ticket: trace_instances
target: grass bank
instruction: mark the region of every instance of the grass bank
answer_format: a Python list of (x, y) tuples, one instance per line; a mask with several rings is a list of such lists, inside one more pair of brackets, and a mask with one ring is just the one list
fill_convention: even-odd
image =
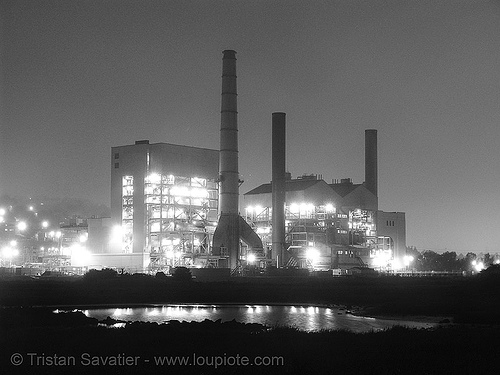
[(497, 372), (495, 363), (500, 342), (500, 326), (451, 326), (429, 330), (415, 330), (398, 327), (383, 332), (358, 334), (342, 331), (328, 331), (308, 333), (289, 328), (266, 328), (257, 324), (242, 324), (234, 322), (171, 323), (167, 325), (152, 323), (131, 323), (124, 328), (112, 329), (97, 325), (97, 321), (87, 318), (81, 313), (51, 314), (49, 309), (45, 315), (38, 312), (36, 318), (31, 316), (30, 309), (2, 309), (0, 313), (0, 366), (5, 374), (66, 374), (70, 373), (103, 374), (171, 373), (180, 374), (324, 374), (340, 373), (363, 374), (493, 374)]

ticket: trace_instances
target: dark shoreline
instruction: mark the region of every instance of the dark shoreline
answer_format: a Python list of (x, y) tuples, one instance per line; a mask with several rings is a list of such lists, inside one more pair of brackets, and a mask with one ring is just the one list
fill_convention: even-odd
[[(495, 360), (500, 344), (500, 326), (470, 325), (454, 325), (442, 326), (432, 329), (413, 329), (397, 327), (382, 331), (357, 334), (345, 331), (304, 332), (293, 328), (281, 327), (267, 327), (257, 324), (245, 324), (234, 322), (206, 321), (194, 323), (172, 321), (167, 324), (129, 322), (124, 328), (105, 328), (94, 319), (85, 317), (82, 313), (51, 314), (27, 321), (23, 313), (4, 320), (4, 309), (0, 314), (0, 345), (4, 350), (0, 352), (0, 364), (5, 374), (66, 374), (70, 373), (103, 374), (171, 373), (180, 374), (308, 374), (352, 373), (357, 374), (496, 374)], [(244, 356), (253, 359), (260, 357), (276, 358), (282, 361), (265, 367), (233, 366), (170, 366), (154, 364), (153, 359), (157, 357), (175, 357), (192, 358), (194, 354), (203, 358)], [(124, 357), (141, 359), (129, 365), (90, 365), (82, 362), (84, 358), (113, 358)], [(72, 358), (77, 362), (72, 366), (47, 364), (49, 360), (56, 358)], [(25, 362), (19, 366), (12, 365), (13, 355), (21, 356)], [(42, 359), (37, 362), (30, 361), (36, 357)]]
[[(106, 374), (166, 373), (185, 374), (328, 374), (336, 373), (369, 374), (493, 374), (498, 371), (494, 365), (500, 346), (500, 278), (414, 279), (393, 278), (355, 279), (240, 279), (217, 283), (182, 283), (139, 276), (127, 276), (111, 280), (0, 280), (0, 342), (0, 365), (7, 373), (64, 374), (69, 373)], [(454, 324), (443, 324), (431, 329), (413, 329), (398, 327), (379, 332), (361, 333), (337, 331), (303, 332), (293, 328), (271, 327), (233, 322), (173, 322), (167, 324), (129, 322), (124, 328), (107, 329), (81, 313), (52, 314), (52, 306), (119, 306), (163, 304), (212, 304), (214, 300), (242, 304), (284, 304), (336, 306), (365, 316), (396, 317), (424, 316), (430, 319), (452, 316)], [(157, 356), (231, 356), (240, 355), (281, 357), (285, 364), (264, 367), (226, 366), (215, 368), (211, 366), (157, 366), (145, 361), (131, 366), (87, 366), (81, 363), (73, 368), (26, 363), (19, 366), (11, 365), (11, 355), (20, 354), (27, 360), (30, 353), (49, 358), (54, 355), (79, 357), (84, 353), (95, 356), (136, 356), (145, 360)], [(47, 314), (30, 314), (36, 305), (42, 305)]]
[(274, 304), (328, 306), (341, 307), (360, 315), (372, 317), (395, 317), (404, 319), (408, 317), (447, 318), (459, 323), (478, 323), (495, 324), (500, 321), (500, 293), (497, 289), (500, 282), (500, 277), (450, 278), (407, 278), (395, 277), (338, 279), (290, 278), (261, 279), (257, 278), (235, 279), (224, 282), (199, 283), (195, 282), (182, 282), (145, 276), (128, 275), (108, 280), (90, 280), (76, 279), (70, 280), (50, 279), (46, 280), (18, 279), (0, 279), (0, 307), (58, 306), (138, 306), (172, 304)]

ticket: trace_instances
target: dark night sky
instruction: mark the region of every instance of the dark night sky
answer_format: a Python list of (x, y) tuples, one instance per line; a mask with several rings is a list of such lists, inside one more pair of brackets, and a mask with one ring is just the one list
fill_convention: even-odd
[(82, 198), (109, 205), (110, 185), (110, 148), (141, 139), (218, 149), (219, 134), (222, 49), (237, 50), (240, 144), (240, 172), (245, 181), (240, 190), (241, 194), (271, 179), (271, 112), (287, 112), (287, 168), (294, 177), (305, 173), (322, 174), (325, 181), (350, 177), (358, 184), (364, 181), (364, 129), (377, 128), (379, 137), (379, 193), (381, 210), (407, 212), (407, 243), (421, 249), (500, 252), (497, 236), (500, 228), (500, 1), (423, 0), (267, 1), (180, 1), (78, 0), (42, 1), (5, 0), (1, 1), (1, 162), (0, 193), (14, 196), (39, 195)]

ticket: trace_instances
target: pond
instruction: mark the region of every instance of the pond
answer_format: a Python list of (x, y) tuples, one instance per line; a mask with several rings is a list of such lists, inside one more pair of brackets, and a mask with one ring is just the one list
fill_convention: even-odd
[(241, 323), (257, 323), (272, 327), (277, 326), (289, 326), (305, 331), (332, 330), (348, 330), (354, 332), (365, 332), (382, 330), (398, 325), (413, 328), (430, 328), (436, 325), (435, 323), (422, 322), (407, 320), (380, 319), (355, 315), (344, 309), (339, 308), (301, 305), (229, 305), (169, 304), (167, 305), (153, 305), (144, 307), (96, 308), (80, 309), (86, 316), (103, 320), (109, 317), (117, 320), (165, 323), (171, 320), (200, 322), (206, 319), (215, 321), (220, 319), (224, 322), (234, 320)]

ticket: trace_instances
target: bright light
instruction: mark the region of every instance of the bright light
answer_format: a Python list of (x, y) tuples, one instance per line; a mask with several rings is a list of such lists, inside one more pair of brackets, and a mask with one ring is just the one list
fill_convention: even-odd
[(398, 270), (402, 268), (401, 263), (399, 260), (395, 259), (394, 259), (392, 263), (392, 269), (394, 270)]
[(290, 212), (293, 213), (298, 213), (300, 209), (299, 205), (296, 203), (292, 203), (290, 206)]
[(175, 186), (170, 189), (170, 194), (174, 196), (189, 196), (190, 194), (189, 190), (187, 187), (179, 186)]
[(271, 228), (269, 227), (259, 227), (256, 229), (256, 233), (261, 234), (269, 234), (271, 232)]
[(378, 250), (374, 255), (372, 259), (372, 265), (375, 267), (387, 267), (388, 264), (392, 256), (390, 251), (386, 251)]
[(326, 204), (325, 209), (328, 212), (333, 212), (335, 209), (333, 205), (334, 204)]
[(0, 208), (0, 216), (4, 216), (6, 214), (6, 210), (4, 208)]
[(252, 263), (255, 262), (256, 258), (257, 257), (253, 254), (248, 254), (247, 257), (247, 261), (248, 263)]
[(192, 188), (191, 191), (191, 195), (192, 197), (201, 198), (208, 198), (208, 192), (206, 189), (200, 188)]
[(19, 223), (18, 221), (17, 227), (19, 231), (23, 231), (27, 229), (27, 225), (26, 222), (22, 221), (20, 221)]
[(4, 258), (6, 258), (10, 259), (19, 255), (19, 251), (8, 246), (4, 247), (3, 247), (1, 252)]
[(494, 262), (494, 264), (500, 264), (500, 259), (496, 259)]
[(57, 231), (55, 234), (56, 239), (57, 238), (60, 238), (62, 236), (62, 232), (61, 231)]
[(306, 258), (312, 262), (316, 262), (317, 261), (319, 257), (319, 253), (317, 249), (311, 247), (306, 249)]
[(81, 236), (80, 234), (79, 241), (82, 243), (86, 242), (88, 239), (88, 235), (86, 234), (82, 234)]
[(1, 251), (3, 257), (8, 258), (10, 256), (11, 252), (11, 248), (6, 246), (2, 248)]
[(484, 268), (484, 263), (482, 262), (477, 262), (474, 266), (474, 267), (477, 272), (481, 272)]
[(258, 205), (256, 206), (255, 207), (255, 213), (258, 214), (262, 213), (263, 208), (261, 208), (263, 207)]
[(15, 240), (11, 240), (10, 242), (10, 246), (12, 247), (16, 247), (17, 245), (17, 241)]
[(410, 255), (405, 255), (403, 258), (404, 264), (407, 268), (410, 264), (410, 263), (414, 261), (414, 257)]
[(149, 182), (154, 183), (160, 183), (161, 181), (161, 176), (157, 173), (153, 173), (148, 176)]
[(121, 225), (115, 225), (112, 229), (111, 233), (110, 240), (111, 243), (115, 243), (117, 244), (122, 243), (123, 235), (123, 229)]
[(246, 209), (248, 213), (252, 213), (254, 209), (253, 206), (248, 206)]
[(43, 221), (42, 224), (42, 228), (47, 228), (49, 224), (48, 221)]
[(75, 244), (70, 247), (71, 255), (71, 265), (74, 266), (84, 266), (89, 264), (91, 256), (90, 252), (80, 245), (79, 244)]

